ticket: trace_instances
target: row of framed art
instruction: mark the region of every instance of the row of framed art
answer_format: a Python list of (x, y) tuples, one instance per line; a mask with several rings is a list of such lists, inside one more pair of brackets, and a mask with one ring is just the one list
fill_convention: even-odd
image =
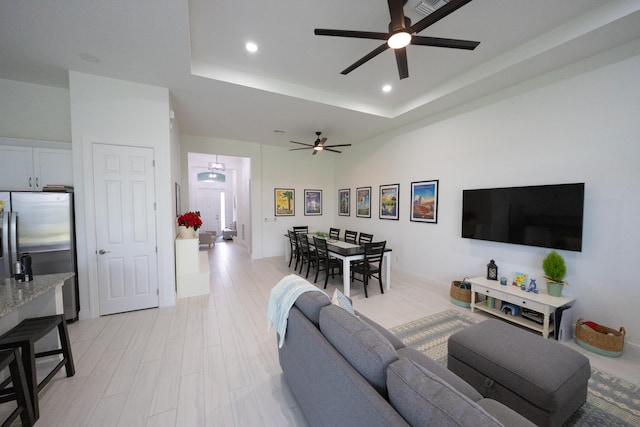
[[(411, 182), (411, 193), (410, 220), (416, 222), (437, 223), (438, 199), (438, 180), (431, 180)], [(388, 184), (379, 186), (379, 218), (387, 220), (399, 220), (400, 184)], [(295, 216), (295, 188), (274, 188), (274, 196), (275, 216)], [(357, 187), (355, 191), (355, 217), (371, 218), (372, 206), (371, 187)], [(304, 189), (304, 215), (322, 215), (322, 190)], [(351, 210), (351, 189), (338, 189), (338, 216), (350, 216)]]

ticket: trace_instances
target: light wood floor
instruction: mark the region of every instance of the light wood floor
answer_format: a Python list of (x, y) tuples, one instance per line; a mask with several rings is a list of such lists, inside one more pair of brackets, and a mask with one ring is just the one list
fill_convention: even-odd
[[(281, 256), (253, 261), (242, 247), (232, 242), (219, 241), (210, 252), (211, 276), (211, 295), (178, 300), (175, 307), (145, 310), (76, 322), (69, 326), (77, 375), (68, 379), (61, 373), (41, 392), (41, 416), (36, 426), (307, 426), (282, 376), (278, 362), (275, 332), (267, 330), (266, 312), (270, 290), (283, 276), (292, 272)], [(355, 308), (388, 328), (454, 307), (470, 315), (469, 310), (458, 308), (449, 302), (448, 288), (435, 288), (416, 278), (394, 271), (392, 275), (392, 289), (381, 295), (376, 283), (370, 287), (369, 298), (365, 299), (361, 284), (356, 283), (351, 290)], [(640, 385), (640, 364), (626, 356), (611, 359), (584, 352), (591, 358), (591, 365)], [(341, 277), (329, 281), (327, 292), (331, 294), (336, 285), (341, 288)]]

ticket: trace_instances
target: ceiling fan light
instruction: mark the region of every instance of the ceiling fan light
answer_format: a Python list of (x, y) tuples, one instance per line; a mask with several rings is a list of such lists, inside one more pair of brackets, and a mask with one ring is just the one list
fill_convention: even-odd
[(408, 33), (404, 31), (400, 31), (395, 33), (388, 38), (387, 42), (388, 46), (393, 49), (397, 49), (405, 47), (410, 44), (412, 36)]
[(319, 145), (317, 145), (313, 147), (313, 150), (317, 151), (321, 151), (323, 150), (323, 146)]

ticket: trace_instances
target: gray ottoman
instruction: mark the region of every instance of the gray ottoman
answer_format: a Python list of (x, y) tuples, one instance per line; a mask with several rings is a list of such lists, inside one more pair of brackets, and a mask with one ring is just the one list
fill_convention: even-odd
[(497, 319), (491, 319), (451, 335), (448, 342), (448, 368), (474, 387), (485, 397), (497, 400), (524, 416), (539, 426), (560, 426), (586, 401), (587, 391), (587, 383), (591, 373), (589, 360), (581, 354), (553, 340), (546, 339)]

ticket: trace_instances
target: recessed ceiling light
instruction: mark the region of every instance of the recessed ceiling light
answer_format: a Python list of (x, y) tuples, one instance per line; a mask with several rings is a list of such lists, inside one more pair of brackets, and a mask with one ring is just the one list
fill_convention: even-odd
[(80, 53), (79, 55), (84, 61), (92, 63), (99, 63), (100, 61), (101, 60), (97, 57), (91, 54), (87, 53)]
[(245, 46), (246, 50), (252, 53), (253, 53), (257, 52), (258, 48), (258, 46), (253, 42), (247, 42)]
[(392, 86), (387, 84), (382, 87), (382, 91), (386, 93), (391, 91), (392, 90)]

